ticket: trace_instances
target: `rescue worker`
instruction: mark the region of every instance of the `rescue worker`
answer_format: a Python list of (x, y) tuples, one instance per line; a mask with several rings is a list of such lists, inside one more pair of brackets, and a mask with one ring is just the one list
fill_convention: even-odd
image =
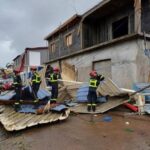
[(98, 86), (100, 83), (100, 81), (104, 80), (104, 77), (101, 75), (97, 74), (97, 72), (95, 71), (91, 71), (89, 75), (90, 75), (89, 86), (88, 96), (87, 99), (88, 97), (87, 111), (91, 111), (91, 108), (94, 113), (96, 110), (97, 95), (96, 90)]
[(51, 65), (47, 65), (45, 76), (46, 78), (50, 77), (48, 76), (53, 73), (53, 67)]
[(33, 97), (35, 98), (34, 102), (37, 103), (39, 101), (38, 98), (37, 94), (40, 87), (41, 82), (41, 78), (37, 71), (37, 68), (35, 67), (31, 67), (32, 76), (31, 80), (32, 88)]
[(13, 84), (12, 84), (15, 89), (15, 94), (16, 92), (15, 98), (16, 102), (15, 103), (15, 109), (16, 111), (20, 109), (21, 96), (22, 90), (22, 81), (20, 75), (19, 76), (20, 71), (16, 69), (12, 71), (14, 72), (13, 80)]
[(52, 103), (56, 103), (57, 102), (58, 94), (58, 79), (61, 79), (61, 77), (60, 73), (59, 68), (57, 68), (57, 67), (53, 69), (53, 73), (50, 74), (50, 79), (49, 77), (50, 81), (49, 79), (50, 83), (50, 84), (52, 88), (51, 93), (52, 93), (51, 97), (51, 101)]
[(50, 83), (49, 79), (48, 79), (53, 72), (53, 67), (51, 65), (47, 65), (46, 71), (45, 75), (46, 81), (47, 86), (51, 86)]

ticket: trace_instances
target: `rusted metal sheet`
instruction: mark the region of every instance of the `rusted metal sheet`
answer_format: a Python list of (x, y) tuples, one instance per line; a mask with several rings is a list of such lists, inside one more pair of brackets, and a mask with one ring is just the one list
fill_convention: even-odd
[(15, 112), (13, 108), (11, 107), (6, 106), (4, 107), (0, 107), (0, 112), (3, 112), (0, 115), (0, 121), (4, 127), (7, 131), (15, 131), (24, 129), (29, 127), (38, 125), (39, 124), (43, 124), (55, 122), (59, 120), (64, 120), (68, 118), (70, 111), (68, 108), (64, 113), (57, 113), (51, 112), (47, 114), (38, 115), (34, 114), (28, 114)]

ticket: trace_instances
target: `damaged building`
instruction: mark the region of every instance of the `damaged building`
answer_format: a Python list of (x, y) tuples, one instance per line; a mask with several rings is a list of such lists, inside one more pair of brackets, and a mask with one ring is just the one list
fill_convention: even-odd
[(88, 75), (91, 69), (96, 69), (100, 73), (107, 77), (109, 77), (116, 83), (121, 87), (130, 88), (132, 87), (133, 83), (140, 82), (148, 82), (149, 72), (149, 51), (148, 49), (150, 45), (149, 38), (150, 30), (149, 26), (150, 14), (150, 0), (127, 0), (123, 1), (117, 0), (104, 0), (94, 7), (82, 15), (75, 15), (51, 33), (44, 38), (47, 40), (50, 53), (50, 60), (47, 64), (52, 64), (52, 66), (60, 66), (62, 73), (71, 74), (65, 70), (69, 69), (76, 74), (74, 76), (72, 72), (72, 76), (71, 79), (79, 81), (88, 81)]

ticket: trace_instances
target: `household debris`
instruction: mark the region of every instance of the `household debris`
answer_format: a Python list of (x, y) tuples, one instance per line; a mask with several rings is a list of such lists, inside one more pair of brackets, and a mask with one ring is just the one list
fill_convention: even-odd
[[(97, 91), (98, 97), (98, 103), (97, 108), (95, 112), (87, 112), (87, 106), (86, 101), (87, 103), (88, 84), (85, 82), (79, 82), (72, 80), (67, 80), (71, 78), (66, 77), (65, 80), (60, 79), (59, 82), (61, 82), (59, 89), (58, 102), (55, 104), (50, 104), (50, 108), (46, 111), (44, 109), (45, 105), (50, 98), (51, 94), (50, 89), (52, 88), (47, 88), (44, 74), (46, 70), (44, 66), (40, 71), (40, 75), (42, 76), (42, 82), (41, 87), (38, 93), (38, 99), (40, 99), (37, 106), (33, 105), (33, 100), (25, 95), (30, 95), (32, 90), (29, 85), (27, 79), (25, 80), (28, 86), (23, 87), (23, 100), (21, 103), (21, 109), (15, 112), (12, 106), (7, 106), (0, 108), (1, 115), (0, 116), (0, 121), (8, 131), (18, 130), (22, 129), (39, 124), (42, 124), (56, 121), (57, 120), (64, 120), (69, 116), (70, 110), (76, 113), (89, 113), (94, 114), (103, 113), (115, 108), (123, 104), (125, 105), (133, 111), (138, 111), (139, 114), (143, 114), (147, 111), (144, 106), (145, 106), (145, 101), (144, 96), (137, 91), (137, 92), (133, 90), (120, 88), (109, 78), (101, 82), (101, 83), (98, 87)], [(0, 104), (8, 105), (12, 105), (15, 101), (13, 99), (15, 92), (12, 90), (8, 91), (3, 91), (0, 96)], [(72, 75), (71, 79), (75, 78), (73, 74), (73, 69), (71, 69)], [(140, 89), (141, 92), (144, 89)], [(27, 97), (29, 98), (27, 101)]]

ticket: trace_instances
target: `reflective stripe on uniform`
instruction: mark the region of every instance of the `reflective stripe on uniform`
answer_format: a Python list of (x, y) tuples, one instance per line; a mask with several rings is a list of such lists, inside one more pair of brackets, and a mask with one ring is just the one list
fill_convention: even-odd
[(90, 81), (89, 86), (92, 87), (97, 87), (97, 80), (95, 79), (90, 79)]
[(96, 106), (96, 104), (92, 104), (92, 106)]
[(58, 100), (54, 98), (50, 100), (57, 101), (55, 100)]
[(50, 77), (50, 82), (54, 82), (52, 83), (59, 81), (56, 79), (54, 79), (54, 74), (51, 74)]
[(87, 104), (87, 106), (91, 106), (93, 104)]
[(19, 105), (20, 103), (19, 102), (15, 102), (15, 105)]
[(32, 82), (39, 83), (41, 82), (41, 78), (38, 73), (33, 74), (35, 75), (35, 79), (32, 80)]

